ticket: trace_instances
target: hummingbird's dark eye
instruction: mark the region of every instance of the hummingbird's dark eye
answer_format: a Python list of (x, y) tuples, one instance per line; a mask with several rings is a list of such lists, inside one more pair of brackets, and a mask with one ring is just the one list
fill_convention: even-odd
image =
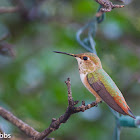
[(83, 60), (88, 60), (88, 57), (84, 56), (83, 55)]

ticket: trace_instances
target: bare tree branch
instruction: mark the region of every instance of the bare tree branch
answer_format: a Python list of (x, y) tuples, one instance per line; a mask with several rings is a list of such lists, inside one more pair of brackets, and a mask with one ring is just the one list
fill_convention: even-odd
[(43, 140), (56, 140), (53, 138), (46, 138)]
[(100, 11), (96, 14), (96, 17), (100, 17), (104, 12), (111, 12), (112, 10), (112, 9), (116, 8), (120, 8), (124, 7), (124, 5), (120, 5), (114, 4), (111, 2), (109, 1), (111, 0), (94, 0), (101, 5)]
[(83, 101), (81, 106), (77, 107), (74, 106), (79, 103), (77, 102), (79, 101), (74, 101), (72, 97), (71, 86), (70, 82), (70, 78), (68, 78), (66, 82), (65, 82), (67, 86), (68, 90), (68, 106), (66, 111), (64, 115), (61, 116), (57, 119), (53, 118), (51, 123), (49, 127), (50, 128), (48, 128), (42, 132), (41, 132), (37, 138), (37, 140), (41, 140), (47, 136), (52, 132), (58, 129), (59, 127), (62, 123), (66, 123), (68, 119), (69, 119), (71, 115), (82, 111), (83, 113), (86, 110), (91, 108), (92, 107), (96, 106), (97, 104), (96, 102), (90, 103), (92, 104), (85, 105), (85, 102)]
[(0, 7), (0, 14), (9, 13), (13, 13), (19, 11), (19, 7), (17, 6), (13, 7)]
[(28, 136), (31, 137), (36, 137), (34, 136), (38, 135), (39, 132), (38, 132), (31, 127), (27, 124), (22, 121), (13, 115), (12, 113), (1, 107), (0, 108), (0, 116), (4, 118), (4, 119), (9, 121), (10, 122), (14, 125), (16, 126)]
[(71, 87), (70, 78), (68, 78), (66, 82), (65, 82), (67, 86), (68, 92), (68, 106), (65, 113), (57, 119), (53, 118), (51, 123), (49, 127), (42, 132), (39, 132), (34, 129), (30, 126), (13, 115), (12, 113), (1, 107), (0, 108), (0, 116), (1, 116), (5, 119), (12, 123), (12, 124), (16, 126), (28, 136), (34, 139), (35, 140), (54, 140), (54, 138), (46, 138), (49, 134), (58, 129), (62, 123), (66, 123), (68, 119), (69, 119), (71, 115), (79, 112), (83, 112), (88, 109), (90, 109), (92, 107), (97, 106), (97, 103), (95, 102), (90, 103), (92, 104), (85, 105), (85, 103), (86, 102), (82, 101), (82, 105), (78, 107), (75, 107), (76, 104), (78, 104), (78, 101), (74, 101), (72, 96)]
[(13, 45), (10, 44), (6, 42), (0, 42), (0, 54), (5, 55), (12, 56), (10, 57), (15, 57), (16, 54), (14, 49)]

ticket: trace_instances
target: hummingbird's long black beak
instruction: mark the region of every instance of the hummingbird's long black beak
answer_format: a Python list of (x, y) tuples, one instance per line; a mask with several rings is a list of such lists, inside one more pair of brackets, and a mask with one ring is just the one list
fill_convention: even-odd
[(69, 55), (75, 57), (77, 56), (74, 54), (63, 52), (54, 51), (52, 52), (59, 53)]

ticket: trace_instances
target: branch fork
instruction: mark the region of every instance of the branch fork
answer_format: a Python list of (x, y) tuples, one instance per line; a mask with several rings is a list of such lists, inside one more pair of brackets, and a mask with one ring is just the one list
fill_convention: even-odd
[(91, 107), (97, 106), (97, 103), (95, 102), (90, 103), (92, 104), (85, 105), (85, 101), (82, 101), (82, 105), (78, 107), (75, 107), (75, 105), (77, 105), (79, 101), (74, 101), (72, 95), (70, 79), (69, 77), (65, 82), (67, 86), (68, 94), (68, 106), (65, 113), (58, 118), (59, 119), (53, 118), (52, 119), (50, 126), (42, 132), (39, 132), (37, 131), (33, 128), (24, 122), (13, 115), (12, 113), (1, 107), (0, 108), (0, 116), (4, 118), (6, 120), (10, 122), (17, 127), (29, 137), (30, 137), (34, 140), (54, 140), (54, 138), (48, 138), (49, 134), (58, 129), (62, 123), (66, 123), (70, 117), (72, 115), (79, 112), (83, 112), (88, 109), (93, 108)]
[(111, 9), (118, 8), (123, 8), (124, 6), (125, 5), (120, 5), (114, 4), (109, 0), (94, 0), (101, 5), (101, 7), (99, 11), (96, 15), (96, 17), (100, 17), (103, 13), (107, 12), (111, 12), (113, 10)]
[[(50, 134), (54, 131), (58, 129), (62, 123), (66, 123), (70, 117), (72, 115), (79, 112), (84, 112), (86, 110), (98, 105), (96, 102), (92, 102), (91, 104), (86, 105), (84, 100), (83, 102), (82, 100), (82, 105), (78, 107), (75, 107), (75, 105), (77, 105), (79, 101), (74, 101), (72, 95), (71, 89), (70, 78), (68, 78), (66, 82), (65, 82), (67, 86), (68, 90), (68, 106), (65, 113), (58, 118), (59, 119), (53, 118), (52, 119), (50, 126), (42, 132), (39, 132), (37, 131), (33, 128), (21, 120), (19, 119), (10, 112), (5, 109), (1, 107), (0, 108), (0, 116), (4, 118), (6, 120), (10, 122), (17, 127), (25, 134), (29, 137), (30, 137), (34, 140), (54, 140), (54, 138), (48, 138), (49, 134)], [(0, 132), (3, 133), (3, 132), (0, 128)], [(125, 121), (126, 123), (126, 120)]]

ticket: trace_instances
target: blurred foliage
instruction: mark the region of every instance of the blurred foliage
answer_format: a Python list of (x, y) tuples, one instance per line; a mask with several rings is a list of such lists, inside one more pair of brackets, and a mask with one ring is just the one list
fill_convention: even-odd
[[(74, 99), (80, 101), (84, 100), (88, 103), (94, 101), (95, 99), (81, 83), (76, 60), (71, 57), (52, 53), (54, 50), (72, 53), (80, 53), (85, 51), (76, 41), (75, 35), (78, 29), (94, 17), (94, 16), (99, 5), (92, 0), (63, 0), (59, 1), (53, 0), (49, 0), (45, 1), (41, 0), (25, 0), (24, 3), (27, 8), (26, 11), (21, 14), (21, 12), (0, 15), (0, 37), (7, 32), (11, 35), (6, 41), (14, 46), (13, 48), (16, 52), (16, 57), (14, 58), (4, 55), (0, 55), (0, 105), (6, 108), (27, 123), (39, 131), (42, 131), (49, 126), (52, 118), (56, 117), (56, 118), (63, 114), (67, 106), (67, 89), (64, 82), (69, 76), (71, 78), (73, 95)], [(104, 68), (116, 83), (122, 92), (125, 98), (135, 115), (140, 115), (140, 109), (139, 111), (140, 101), (140, 48), (139, 46), (140, 42), (139, 38), (140, 32), (140, 19), (139, 15), (140, 9), (138, 8), (140, 1), (133, 0), (124, 9), (116, 9), (111, 12), (106, 14), (106, 19), (100, 26), (99, 24), (97, 35), (95, 39), (97, 52), (102, 62)], [(61, 128), (49, 136), (59, 140), (87, 140), (108, 140), (112, 139), (115, 120), (113, 115), (104, 102), (97, 107), (83, 113), (76, 114), (71, 117), (66, 124), (62, 124)], [(11, 124), (0, 118), (0, 126), (5, 131), (27, 140), (26, 136)], [(138, 140), (140, 137), (139, 129), (127, 128), (122, 129), (121, 138), (123, 140)], [(11, 6), (16, 5), (17, 0), (1, 0), (1, 6)], [(40, 2), (42, 2), (39, 7), (35, 6)]]

